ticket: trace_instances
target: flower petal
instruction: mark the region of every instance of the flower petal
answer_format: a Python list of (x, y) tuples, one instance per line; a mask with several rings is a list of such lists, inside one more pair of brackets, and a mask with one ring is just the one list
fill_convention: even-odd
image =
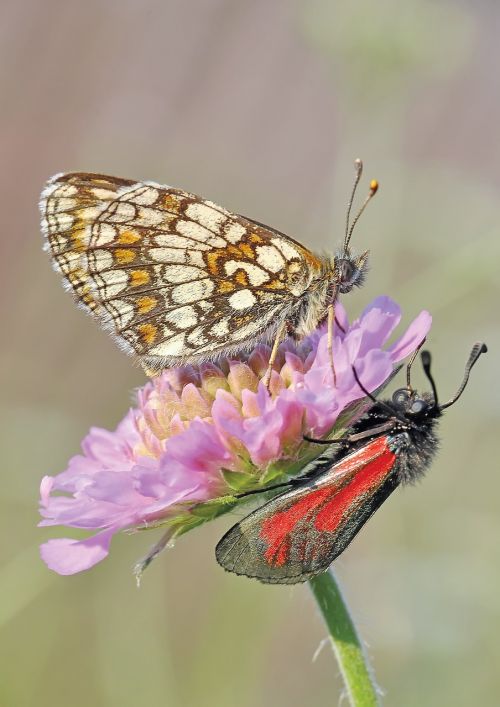
[(394, 362), (398, 362), (412, 353), (418, 347), (429, 332), (432, 322), (432, 317), (428, 311), (424, 310), (415, 318), (406, 331), (388, 350)]
[(104, 559), (108, 555), (111, 539), (117, 529), (113, 528), (105, 530), (82, 541), (66, 538), (52, 539), (41, 545), (40, 550), (41, 557), (50, 569), (62, 575), (71, 575), (88, 569)]

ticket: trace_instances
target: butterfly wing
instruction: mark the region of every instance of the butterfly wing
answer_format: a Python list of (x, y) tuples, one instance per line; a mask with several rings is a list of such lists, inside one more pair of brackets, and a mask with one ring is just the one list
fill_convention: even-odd
[(216, 550), (217, 561), (228, 571), (256, 578), (265, 583), (291, 584), (302, 582), (326, 570), (333, 561), (349, 544), (364, 524), (399, 484), (395, 470), (396, 455), (389, 446), (388, 437), (384, 435), (373, 440), (335, 463), (318, 477), (274, 498), (231, 528), (218, 543)]
[(54, 176), (44, 189), (41, 200), (42, 226), (53, 263), (82, 307), (93, 314), (127, 352), (137, 355), (143, 364), (154, 369), (212, 357), (219, 353), (240, 350), (274, 333), (322, 268), (322, 261), (299, 244), (274, 230), (254, 223), (190, 193), (149, 182), (138, 182), (96, 174), (72, 173)]

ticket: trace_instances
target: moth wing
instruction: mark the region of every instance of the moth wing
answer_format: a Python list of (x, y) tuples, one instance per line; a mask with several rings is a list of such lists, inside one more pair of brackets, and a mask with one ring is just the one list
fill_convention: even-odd
[(55, 176), (48, 183), (41, 196), (42, 228), (54, 265), (81, 306), (95, 316), (126, 351), (139, 357), (142, 363), (153, 369), (211, 357), (222, 351), (240, 350), (270, 330), (275, 330), (294, 302), (307, 287), (313, 273), (321, 269), (321, 261), (305, 248), (283, 234), (231, 213), (211, 202), (184, 191), (150, 182), (138, 182), (96, 174), (70, 173)]
[(398, 485), (395, 469), (396, 454), (388, 447), (388, 438), (384, 434), (343, 458), (317, 477), (292, 490), (279, 495), (260, 507), (230, 529), (219, 542), (216, 548), (216, 559), (227, 571), (256, 578), (265, 583), (290, 584), (303, 582), (325, 571), (333, 561), (349, 544), (364, 524)]

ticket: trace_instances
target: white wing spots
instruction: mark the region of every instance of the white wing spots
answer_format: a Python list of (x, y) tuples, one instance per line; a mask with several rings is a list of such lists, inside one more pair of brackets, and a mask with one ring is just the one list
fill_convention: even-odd
[(208, 341), (207, 337), (204, 334), (202, 327), (197, 327), (190, 332), (187, 336), (187, 342), (194, 346), (198, 347), (206, 345)]
[(110, 190), (98, 187), (94, 187), (91, 191), (94, 198), (99, 201), (109, 201), (116, 198), (116, 193)]
[(174, 336), (176, 332), (174, 330), (170, 329), (165, 325), (164, 325), (162, 330), (163, 336), (164, 339), (168, 339)]
[(285, 260), (280, 252), (274, 246), (259, 246), (256, 248), (257, 254), (257, 262), (268, 270), (274, 273), (284, 269), (285, 265)]
[(207, 278), (205, 279), (199, 280), (179, 285), (172, 289), (171, 296), (173, 302), (179, 304), (186, 304), (196, 302), (210, 296), (215, 286), (212, 280)]
[(48, 216), (48, 220), (44, 218), (45, 224), (42, 221), (42, 227), (46, 228), (50, 225), (51, 230), (54, 229), (60, 232), (65, 232), (70, 230), (75, 220), (74, 215), (66, 213), (62, 213), (60, 214), (54, 214)]
[(227, 319), (222, 319), (215, 324), (211, 327), (210, 332), (213, 336), (218, 337), (225, 337), (229, 332), (229, 324)]
[(202, 300), (197, 302), (197, 306), (205, 313), (210, 311), (214, 309), (215, 306), (213, 302), (209, 301)]
[(164, 268), (163, 273), (164, 278), (170, 283), (174, 284), (179, 283), (185, 283), (191, 280), (195, 280), (207, 275), (207, 273), (195, 267), (179, 265), (171, 265)]
[(268, 273), (260, 267), (254, 264), (243, 261), (231, 260), (226, 262), (224, 266), (227, 274), (231, 277), (235, 272), (235, 271), (240, 269), (245, 270), (248, 276), (250, 284), (255, 287), (259, 286), (270, 279), (270, 277)]
[(175, 356), (181, 355), (185, 353), (185, 332), (183, 332), (166, 341), (165, 341), (151, 349), (148, 353), (148, 355), (158, 356), (162, 357)]
[(300, 253), (295, 249), (291, 243), (280, 238), (275, 237), (271, 239), (271, 243), (280, 250), (287, 260), (300, 259)]
[(211, 231), (219, 233), (226, 220), (226, 216), (218, 211), (202, 203), (197, 202), (188, 205), (185, 210), (185, 214), (191, 219), (197, 222)]
[(216, 248), (224, 248), (226, 245), (226, 241), (220, 237), (214, 235), (207, 229), (195, 222), (184, 220), (178, 220), (176, 228), (180, 234), (192, 239), (209, 245)]
[(136, 209), (133, 204), (120, 201), (116, 201), (110, 205), (110, 207), (106, 209), (104, 214), (105, 220), (114, 223), (125, 223), (134, 219), (136, 214)]
[(95, 275), (95, 282), (101, 297), (110, 298), (121, 292), (127, 287), (128, 281), (127, 274), (122, 270), (110, 270)]
[(179, 249), (167, 248), (161, 247), (163, 248), (151, 248), (148, 250), (148, 254), (153, 260), (157, 262), (182, 264), (186, 262), (186, 251)]
[(197, 267), (204, 268), (205, 264), (202, 252), (195, 250), (189, 250), (186, 254), (188, 258), (188, 263)]
[(67, 251), (67, 252), (59, 256), (58, 260), (53, 262), (56, 269), (60, 269), (63, 273), (67, 273), (77, 268), (86, 267), (85, 257), (83, 257), (78, 253), (74, 251)]
[(251, 322), (241, 328), (234, 331), (233, 336), (234, 340), (240, 340), (245, 339), (263, 331), (262, 330), (261, 322), (257, 321), (258, 322)]
[(232, 244), (238, 243), (245, 234), (247, 230), (245, 227), (238, 223), (231, 223), (226, 226), (225, 232), (225, 238)]
[(58, 194), (55, 199), (50, 201), (50, 202), (47, 206), (47, 213), (52, 214), (57, 212), (66, 211), (74, 209), (77, 205), (77, 200), (72, 198), (65, 197)]
[(241, 310), (249, 308), (253, 306), (257, 301), (255, 297), (251, 291), (247, 289), (243, 289), (232, 294), (229, 298), (229, 303), (232, 308), (236, 310)]
[(113, 300), (113, 322), (115, 326), (122, 328), (126, 326), (133, 318), (135, 313), (134, 306), (129, 302), (117, 299)]
[(155, 203), (159, 196), (159, 192), (156, 188), (149, 186), (145, 186), (140, 189), (136, 190), (131, 194), (133, 202), (141, 206), (150, 206)]
[(96, 245), (103, 245), (111, 242), (115, 240), (117, 233), (116, 228), (108, 224), (99, 224), (97, 232)]
[(164, 223), (165, 220), (170, 220), (165, 218), (164, 214), (160, 211), (156, 209), (145, 207), (139, 207), (136, 215), (133, 221), (134, 225), (152, 228), (156, 227)]
[(90, 267), (99, 271), (106, 270), (113, 266), (113, 259), (112, 254), (107, 250), (101, 249), (97, 249), (88, 252), (87, 259), (89, 266)]
[(77, 214), (79, 219), (87, 221), (95, 221), (101, 212), (103, 207), (92, 206), (82, 207), (82, 208), (78, 209)]
[(191, 306), (185, 306), (168, 312), (165, 316), (165, 320), (176, 328), (179, 329), (185, 329), (193, 327), (197, 324), (198, 320), (194, 308)]
[(173, 233), (164, 234), (160, 233), (154, 235), (154, 241), (160, 246), (173, 247), (189, 249), (195, 249), (202, 251), (210, 250), (210, 246), (208, 244), (199, 242), (195, 243), (190, 239), (184, 237)]

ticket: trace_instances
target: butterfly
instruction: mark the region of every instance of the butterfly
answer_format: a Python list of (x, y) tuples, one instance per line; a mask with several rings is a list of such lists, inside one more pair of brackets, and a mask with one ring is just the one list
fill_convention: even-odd
[[(411, 387), (410, 370), (417, 351), (407, 366), (407, 387), (396, 390), (391, 400), (379, 401), (366, 390), (353, 367), (354, 375), (363, 393), (372, 400), (373, 406), (348, 432), (342, 440), (310, 440), (327, 446), (325, 451), (305, 468), (304, 475), (287, 483), (292, 488), (276, 496), (232, 527), (216, 545), (216, 559), (223, 568), (236, 574), (256, 578), (264, 583), (289, 584), (303, 582), (327, 570), (331, 563), (343, 552), (367, 521), (398, 486), (415, 483), (428, 469), (437, 450), (436, 425), (443, 411), (458, 400), (466, 386), (472, 368), (482, 353), (487, 351), (485, 344), (479, 343), (473, 347), (466, 365), (463, 381), (454, 396), (445, 404), (439, 404), (435, 382), (430, 371), (431, 356), (427, 350), (421, 353), (424, 371), (431, 385), (432, 394), (420, 394)], [(282, 483), (263, 491), (279, 488)]]
[(309, 333), (328, 316), (330, 330), (330, 353), (334, 322), (334, 304), (338, 295), (362, 284), (367, 267), (368, 252), (355, 256), (348, 245), (356, 222), (379, 184), (372, 179), (368, 196), (351, 225), (349, 219), (355, 192), (362, 173), (362, 162), (357, 159), (355, 181), (349, 203), (344, 244), (335, 256), (316, 255), (287, 235), (251, 219), (236, 214), (188, 192), (150, 182), (142, 182), (90, 173), (64, 173), (51, 178), (42, 192), (40, 204), (43, 231), (54, 268), (61, 273), (66, 288), (71, 290), (80, 306), (95, 317), (125, 352), (135, 356), (150, 375), (167, 367), (200, 362), (249, 350), (258, 342), (273, 342), (268, 378), (280, 343), (289, 334), (299, 338)]

